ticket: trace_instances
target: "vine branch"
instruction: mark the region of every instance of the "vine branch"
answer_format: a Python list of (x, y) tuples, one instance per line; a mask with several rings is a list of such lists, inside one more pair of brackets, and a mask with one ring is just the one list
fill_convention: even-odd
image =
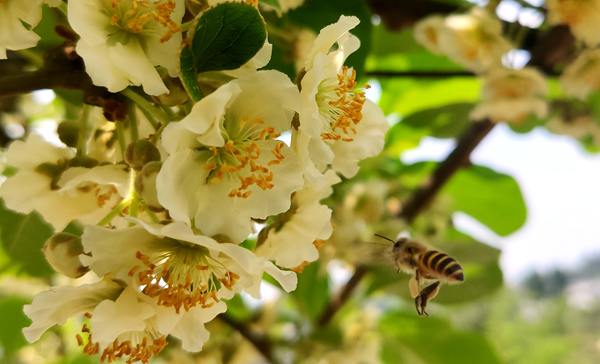
[[(398, 216), (409, 223), (413, 221), (431, 202), (440, 190), (457, 171), (468, 165), (470, 156), (473, 151), (479, 144), (489, 133), (496, 124), (488, 120), (482, 120), (484, 121), (474, 122), (458, 140), (455, 148), (447, 157), (444, 161), (440, 163), (431, 176), (421, 187), (416, 190), (406, 202)], [(340, 291), (338, 295), (332, 299), (319, 318), (318, 323), (321, 327), (327, 325), (350, 297), (368, 271), (368, 267), (363, 265), (359, 265), (352, 276)]]
[(243, 323), (238, 321), (226, 313), (219, 315), (219, 317), (221, 320), (233, 329), (240, 333), (241, 336), (243, 337), (253, 345), (269, 363), (274, 364), (278, 364), (278, 361), (274, 357), (272, 353), (272, 347), (271, 343), (267, 338), (260, 334), (253, 332), (248, 326)]

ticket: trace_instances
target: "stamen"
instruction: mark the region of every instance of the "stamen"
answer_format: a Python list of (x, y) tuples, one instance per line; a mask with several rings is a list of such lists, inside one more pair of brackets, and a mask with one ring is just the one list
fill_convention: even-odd
[(235, 130), (235, 135), (227, 135), (231, 138), (221, 147), (210, 147), (211, 156), (208, 160), (205, 167), (209, 171), (209, 179), (222, 179), (226, 174), (235, 176), (240, 181), (239, 186), (231, 190), (227, 195), (232, 198), (247, 198), (252, 195), (251, 186), (256, 186), (264, 190), (272, 189), (274, 186), (273, 182), (274, 175), (270, 167), (281, 163), (285, 158), (283, 151), (285, 144), (278, 140), (271, 152), (274, 158), (264, 163), (260, 163), (261, 155), (261, 148), (257, 142), (276, 139), (280, 135), (273, 127), (260, 127), (263, 121), (258, 119), (240, 121), (239, 130)]
[(136, 253), (136, 257), (144, 266), (134, 266), (129, 272), (130, 276), (135, 277), (142, 288), (141, 292), (151, 297), (158, 297), (157, 304), (169, 307), (173, 307), (178, 314), (182, 308), (187, 311), (196, 306), (209, 307), (220, 300), (216, 293), (222, 286), (228, 289), (232, 288), (240, 277), (235, 273), (227, 269), (221, 262), (210, 256), (203, 248), (182, 246), (174, 250), (156, 252), (152, 256), (148, 256), (139, 251)]
[(362, 119), (362, 109), (366, 99), (364, 89), (370, 87), (366, 85), (362, 88), (357, 88), (356, 79), (356, 71), (352, 68), (344, 66), (338, 74), (336, 79), (332, 78), (323, 80), (319, 88), (316, 99), (321, 114), (329, 121), (328, 130), (321, 134), (322, 140), (350, 142), (354, 140), (354, 136), (357, 132), (355, 127)]
[(111, 5), (111, 25), (120, 27), (128, 32), (136, 33), (140, 33), (148, 29), (147, 25), (151, 22), (156, 22), (166, 29), (165, 33), (159, 40), (164, 43), (169, 40), (174, 34), (181, 31), (180, 26), (174, 21), (171, 18), (176, 6), (175, 1), (171, 0), (152, 1), (148, 0), (130, 0), (129, 5), (125, 4), (121, 7), (119, 6), (122, 0), (112, 0)]
[(101, 349), (99, 343), (94, 341), (92, 337), (92, 333), (87, 324), (83, 324), (81, 332), (75, 336), (77, 341), (77, 345), (81, 347), (84, 353), (91, 356), (96, 355), (102, 352), (100, 356), (100, 362), (106, 362), (110, 363), (123, 358), (129, 364), (140, 361), (143, 363), (149, 363), (150, 359), (161, 352), (167, 345), (166, 337), (159, 334), (151, 330), (122, 334), (110, 344)]

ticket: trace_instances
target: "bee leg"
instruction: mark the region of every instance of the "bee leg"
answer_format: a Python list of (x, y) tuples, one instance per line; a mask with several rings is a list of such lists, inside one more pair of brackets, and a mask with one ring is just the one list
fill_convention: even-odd
[(420, 292), (420, 283), (416, 276), (412, 276), (408, 282), (411, 298), (417, 298)]
[(422, 315), (429, 316), (425, 310), (428, 302), (437, 296), (439, 289), (440, 285), (440, 281), (436, 281), (422, 290), (415, 299), (415, 304), (417, 312), (421, 317)]

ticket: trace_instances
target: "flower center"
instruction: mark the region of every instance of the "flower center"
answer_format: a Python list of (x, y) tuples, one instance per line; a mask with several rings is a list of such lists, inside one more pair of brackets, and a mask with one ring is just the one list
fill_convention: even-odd
[(98, 207), (102, 207), (113, 198), (114, 195), (119, 193), (114, 185), (100, 185), (96, 183), (92, 182), (88, 182), (82, 184), (77, 187), (77, 190), (82, 193), (93, 193), (96, 198), (96, 203)]
[[(321, 139), (326, 140), (335, 141), (340, 140), (348, 142), (353, 141), (354, 136), (357, 132), (355, 127), (362, 120), (362, 110), (365, 100), (365, 93), (363, 88), (357, 88), (356, 81), (356, 71), (352, 68), (344, 66), (337, 76), (337, 78), (329, 78), (322, 81), (317, 92), (316, 99), (320, 113), (328, 122), (328, 128), (321, 135)], [(367, 84), (364, 88), (368, 88)]]
[(265, 190), (274, 188), (273, 179), (274, 175), (271, 166), (279, 164), (286, 158), (281, 152), (285, 144), (279, 140), (271, 150), (271, 159), (265, 158), (261, 155), (260, 143), (269, 140), (273, 140), (280, 135), (274, 128), (264, 126), (263, 121), (259, 119), (243, 119), (237, 123), (227, 120), (224, 125), (226, 142), (223, 147), (209, 147), (210, 154), (206, 167), (209, 171), (208, 181), (217, 181), (227, 176), (232, 176), (239, 180), (239, 186), (231, 190), (228, 197), (247, 198), (253, 193), (249, 190), (252, 185)]
[(156, 250), (148, 255), (138, 251), (135, 255), (141, 264), (133, 267), (129, 272), (130, 276), (135, 277), (142, 288), (142, 293), (152, 297), (158, 297), (158, 304), (168, 307), (174, 307), (177, 313), (183, 308), (187, 311), (195, 306), (208, 307), (219, 301), (217, 293), (222, 287), (231, 289), (239, 278), (237, 274), (228, 270), (226, 266), (215, 258), (210, 256), (205, 248), (197, 246), (190, 246), (177, 242), (178, 246), (175, 250), (171, 245), (170, 249)]
[[(160, 42), (167, 42), (174, 34), (180, 31), (180, 27), (171, 17), (176, 6), (175, 1), (171, 0), (161, 0), (157, 1), (145, 0), (111, 0), (110, 10), (108, 12), (111, 21), (111, 25), (117, 28), (113, 34), (123, 32), (130, 34), (138, 34), (144, 32), (165, 32), (161, 35)], [(156, 29), (157, 24), (161, 26), (162, 29)]]
[[(151, 358), (159, 353), (166, 347), (167, 343), (166, 337), (159, 334), (154, 330), (139, 331), (126, 333), (121, 335), (106, 347), (101, 348), (98, 342), (93, 342), (91, 330), (85, 323), (81, 329), (81, 333), (76, 335), (76, 339), (79, 346), (83, 348), (84, 353), (91, 356), (101, 353), (100, 362), (106, 362), (110, 363), (122, 358), (126, 359), (126, 363), (130, 364), (139, 361), (143, 363), (148, 363)], [(86, 317), (91, 318), (91, 314), (87, 313)]]

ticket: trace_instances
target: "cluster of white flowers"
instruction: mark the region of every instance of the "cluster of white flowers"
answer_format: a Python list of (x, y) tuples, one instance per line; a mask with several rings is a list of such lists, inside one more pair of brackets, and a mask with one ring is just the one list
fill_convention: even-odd
[[(298, 86), (278, 70), (256, 70), (270, 60), (269, 43), (248, 64), (222, 78), (228, 80), (196, 102), (180, 106), (157, 105), (129, 88), (125, 93), (138, 105), (130, 107), (126, 121), (90, 123), (97, 111), (84, 111), (82, 121), (91, 130), (78, 136), (78, 148), (52, 144), (35, 134), (11, 144), (6, 154), (7, 164), (18, 169), (0, 188), (0, 194), (8, 208), (24, 213), (36, 211), (59, 232), (74, 220), (84, 225), (83, 236), (54, 235), (43, 250), (54, 268), (72, 278), (87, 274), (97, 277), (97, 283), (53, 288), (40, 294), (24, 310), (33, 323), (23, 330), (28, 341), (37, 340), (47, 329), (77, 315), (85, 321), (76, 339), (84, 352), (110, 362), (117, 359), (146, 362), (166, 346), (168, 334), (180, 339), (185, 350), (200, 351), (209, 334), (203, 325), (227, 309), (224, 301), (243, 291), (257, 297), (264, 273), (270, 275), (288, 292), (296, 289), (298, 268), (319, 258), (317, 245), (332, 234), (331, 210), (320, 202), (332, 193), (332, 185), (357, 173), (359, 161), (380, 153), (388, 124), (381, 110), (365, 98), (364, 86), (357, 85), (355, 69), (344, 65), (348, 56), (359, 48), (360, 42), (350, 31), (359, 24), (356, 17), (341, 16), (338, 22), (322, 29), (303, 62), (303, 76)], [(146, 94), (157, 96), (169, 92), (167, 76), (178, 76), (183, 34), (181, 21), (185, 10), (185, 0), (84, 0), (68, 2), (68, 21), (80, 37), (76, 47), (93, 82), (115, 93), (132, 86), (141, 86)], [(239, 245), (259, 235), (256, 249)], [(140, 129), (162, 120), (154, 131), (144, 132)], [(16, 6), (17, 1), (0, 2), (0, 6)], [(153, 108), (162, 114), (152, 116)]]
[(502, 26), (499, 20), (482, 8), (475, 7), (465, 14), (454, 14), (444, 17), (436, 15), (425, 18), (415, 26), (415, 39), (432, 52), (445, 55), (452, 60), (483, 77), (482, 100), (471, 113), (471, 118), (478, 120), (487, 118), (495, 122), (505, 121), (512, 123), (522, 123), (530, 116), (545, 117), (548, 111), (548, 106), (544, 99), (547, 93), (545, 80), (542, 74), (532, 68), (518, 69), (509, 68), (503, 65), (503, 56), (514, 47), (502, 36)]

